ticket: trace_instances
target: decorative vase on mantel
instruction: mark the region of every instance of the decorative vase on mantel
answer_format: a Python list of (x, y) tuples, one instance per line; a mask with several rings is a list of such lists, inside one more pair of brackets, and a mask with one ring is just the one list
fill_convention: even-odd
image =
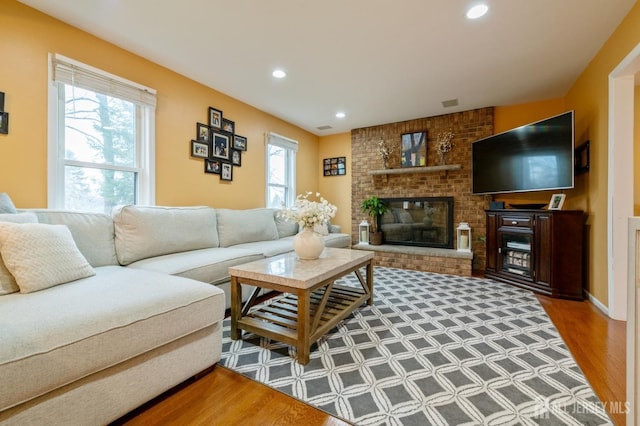
[(309, 260), (317, 259), (323, 251), (325, 246), (323, 237), (320, 233), (314, 232), (312, 228), (306, 227), (293, 238), (293, 246), (295, 252), (300, 259)]
[(439, 152), (440, 158), (440, 165), (446, 165), (446, 158), (447, 152), (443, 152), (441, 151)]

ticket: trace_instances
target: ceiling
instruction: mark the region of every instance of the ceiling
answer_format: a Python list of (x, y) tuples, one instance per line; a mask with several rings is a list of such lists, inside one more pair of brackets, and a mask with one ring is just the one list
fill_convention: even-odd
[[(473, 21), (465, 18), (466, 10), (474, 0), (333, 0), (313, 1), (291, 0), (184, 0), (180, 1), (136, 0), (20, 0), (21, 2), (161, 65), (318, 135), (327, 135), (364, 127), (490, 106), (510, 105), (564, 96), (577, 78), (634, 4), (634, 0), (485, 0), (491, 9), (484, 17)], [(289, 75), (279, 81), (270, 75), (274, 68), (283, 68)], [(458, 106), (444, 107), (442, 101), (458, 99)], [(341, 119), (334, 117), (339, 110), (347, 116)]]

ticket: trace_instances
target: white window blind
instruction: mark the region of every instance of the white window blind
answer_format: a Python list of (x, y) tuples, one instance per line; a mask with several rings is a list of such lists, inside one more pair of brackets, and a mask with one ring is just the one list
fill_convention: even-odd
[(78, 63), (72, 60), (56, 54), (52, 56), (53, 80), (74, 86), (106, 94), (135, 103), (136, 104), (155, 108), (156, 104), (156, 91), (135, 83), (93, 68), (87, 65)]

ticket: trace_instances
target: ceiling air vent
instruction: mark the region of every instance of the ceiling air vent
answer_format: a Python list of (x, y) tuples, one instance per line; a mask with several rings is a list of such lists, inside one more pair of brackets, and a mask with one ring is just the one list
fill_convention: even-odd
[(332, 129), (332, 126), (328, 125), (324, 125), (322, 126), (318, 126), (317, 129), (321, 131)]
[(457, 97), (456, 99), (452, 99), (443, 101), (442, 102), (443, 107), (446, 108), (451, 107), (458, 106), (459, 103)]

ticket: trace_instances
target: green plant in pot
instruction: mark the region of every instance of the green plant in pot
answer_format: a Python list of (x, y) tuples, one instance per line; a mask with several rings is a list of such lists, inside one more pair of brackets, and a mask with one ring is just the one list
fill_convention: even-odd
[(378, 218), (389, 210), (382, 200), (381, 200), (376, 196), (370, 196), (361, 203), (361, 210), (371, 217), (370, 240), (370, 244), (374, 245), (378, 245), (382, 244), (382, 232), (378, 228)]

